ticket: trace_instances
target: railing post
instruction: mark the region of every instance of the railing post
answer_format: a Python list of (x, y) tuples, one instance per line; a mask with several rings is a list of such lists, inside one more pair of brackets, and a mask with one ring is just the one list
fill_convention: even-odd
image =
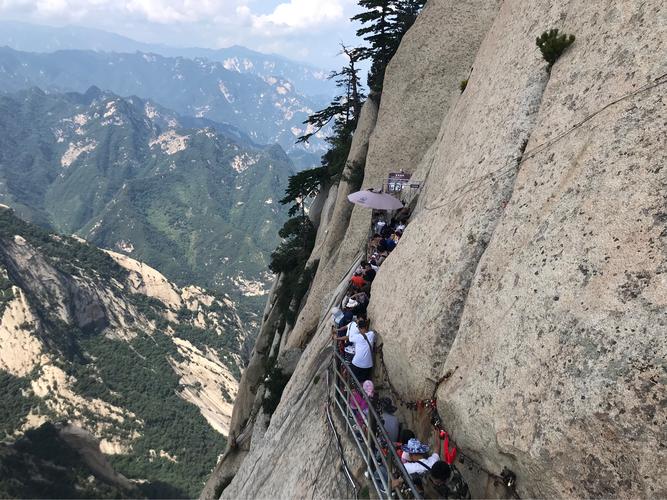
[[(374, 464), (374, 457), (372, 457), (372, 440), (371, 436), (372, 430), (372, 412), (370, 411), (368, 412), (367, 427), (366, 431), (367, 433), (367, 443), (366, 447), (367, 457), (367, 462), (371, 468), (370, 464)], [(375, 473), (375, 471), (369, 469), (369, 476)]]
[[(392, 490), (392, 486), (391, 486), (393, 474), (393, 460), (387, 460), (387, 466), (388, 464), (387, 473), (387, 499), (391, 498)], [(392, 446), (393, 448), (393, 443), (388, 443), (388, 446)], [(389, 449), (388, 451), (388, 457), (389, 455)]]

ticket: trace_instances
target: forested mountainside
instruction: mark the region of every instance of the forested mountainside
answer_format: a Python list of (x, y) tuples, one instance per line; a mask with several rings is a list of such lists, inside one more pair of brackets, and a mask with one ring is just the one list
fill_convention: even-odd
[(303, 63), (290, 60), (278, 55), (261, 53), (238, 45), (219, 49), (211, 49), (194, 47), (186, 48), (140, 42), (117, 34), (96, 29), (73, 26), (55, 27), (5, 20), (0, 20), (0, 46), (7, 46), (21, 51), (34, 52), (54, 52), (60, 50), (89, 50), (105, 52), (131, 53), (136, 52), (153, 53), (171, 57), (203, 58), (224, 63), (225, 68), (229, 70), (256, 75), (266, 80), (271, 77), (281, 77), (291, 82), (299, 93), (311, 97), (322, 96), (326, 101), (334, 94), (335, 85), (327, 78), (329, 71)]
[(92, 87), (87, 93), (47, 94), (37, 88), (0, 97), (0, 202), (15, 208), (21, 216), (67, 234), (75, 233), (98, 246), (122, 252), (149, 264), (180, 284), (194, 283), (221, 290), (251, 301), (262, 292), (269, 278), (266, 270), (268, 254), (276, 244), (284, 212), (278, 203), (292, 170), (291, 162), (279, 146), (265, 147), (255, 146), (237, 138), (238, 134), (221, 133), (211, 128), (185, 129), (182, 124), (194, 121), (136, 97), (122, 98)]
[[(229, 297), (210, 294), (198, 287), (177, 288), (155, 270), (124, 255), (102, 251), (75, 238), (53, 234), (17, 218), (11, 210), (0, 207), (0, 400), (0, 436), (10, 441), (45, 422), (66, 421), (93, 434), (112, 466), (129, 480), (134, 480), (142, 494), (153, 496), (194, 496), (222, 451), (243, 362), (242, 347), (247, 333)], [(18, 460), (31, 461), (38, 449), (18, 457), (5, 447), (0, 448), (0, 470), (8, 470)], [(0, 474), (0, 492), (12, 492), (11, 496), (30, 496), (30, 490), (16, 493), (16, 476)], [(66, 456), (67, 452), (52, 452), (53, 443), (41, 451)], [(66, 469), (61, 478), (65, 481), (76, 471)], [(13, 449), (26, 451), (19, 442)]]
[(141, 53), (124, 54), (75, 50), (58, 51), (51, 53), (33, 53), (16, 51), (5, 47), (0, 49), (0, 91), (11, 92), (35, 86), (51, 92), (75, 91), (84, 92), (91, 86), (96, 86), (123, 96), (133, 95), (152, 100), (183, 115), (206, 118), (235, 126), (246, 132), (255, 141), (262, 144), (277, 143), (298, 158), (305, 156), (311, 164), (319, 163), (317, 154), (322, 149), (323, 141), (316, 136), (308, 145), (295, 145), (295, 139), (306, 131), (303, 120), (327, 100), (320, 98), (310, 98), (299, 93), (294, 84), (282, 77), (270, 75), (263, 78), (250, 73), (242, 73), (233, 68), (239, 61), (217, 62), (200, 58), (166, 57), (157, 54)]
[[(91, 435), (82, 429), (68, 424), (46, 422), (37, 428), (28, 430), (19, 438), (12, 442), (0, 442), (0, 498), (103, 498), (144, 497), (140, 484), (136, 484), (114, 471), (108, 460), (99, 449), (99, 442)], [(166, 484), (160, 485), (160, 489), (167, 494), (176, 492)]]

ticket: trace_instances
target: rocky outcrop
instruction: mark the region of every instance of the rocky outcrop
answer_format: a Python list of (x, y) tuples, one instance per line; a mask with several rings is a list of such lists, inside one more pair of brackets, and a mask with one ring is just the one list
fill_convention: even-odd
[(305, 303), (301, 309), (294, 326), (288, 334), (284, 336), (283, 345), (290, 347), (303, 347), (317, 327), (324, 306), (329, 300), (331, 294), (340, 280), (340, 276), (346, 273), (353, 259), (363, 246), (363, 239), (346, 239), (345, 235), (353, 208), (346, 198), (353, 190), (350, 178), (354, 169), (363, 168), (368, 149), (368, 142), (375, 126), (378, 108), (378, 95), (371, 95), (366, 101), (362, 109), (341, 180), (336, 190), (330, 193), (333, 210), (328, 224), (319, 224), (316, 240), (316, 255), (319, 260), (317, 271), (309, 290)]
[[(660, 22), (661, 2), (591, 5), (584, 2), (505, 2), (477, 57), (468, 86), (450, 112), (438, 138), (420, 211), (376, 279), (370, 312), (383, 336), (385, 357), (391, 378), (402, 393), (428, 397), (443, 374), (454, 373), (437, 391), (440, 413), (461, 447), (496, 474), (505, 466), (517, 473), (520, 496), (664, 496), (667, 488), (659, 463), (665, 459), (660, 424), (665, 419), (659, 368), (667, 353), (663, 334), (667, 288), (663, 275), (666, 255), (662, 250), (665, 185), (660, 165), (665, 162), (663, 87), (650, 87), (667, 68), (662, 57), (667, 39), (664, 22)], [(548, 72), (533, 43), (536, 36), (553, 25), (577, 36), (576, 44)], [(624, 442), (624, 456), (633, 465), (619, 463), (618, 444)]]
[[(230, 484), (224, 489), (223, 498), (351, 498), (352, 492), (348, 484), (339, 474), (339, 457), (324, 412), (328, 391), (326, 371), (329, 365), (331, 344), (329, 335), (330, 329), (329, 315), (326, 314), (318, 326), (318, 330), (302, 355), (278, 406), (265, 431), (253, 433), (252, 444), (247, 455)], [(350, 441), (344, 453), (350, 458), (348, 465), (356, 472), (358, 481), (362, 476), (361, 457), (356, 458)], [(333, 305), (341, 299), (346, 289), (345, 281), (334, 292), (330, 302), (325, 306), (327, 314)], [(338, 422), (338, 431), (342, 431), (342, 424)]]
[[(459, 82), (468, 75), (476, 52), (497, 9), (497, 2), (483, 0), (460, 2), (443, 1), (430, 1), (402, 42), (400, 48), (387, 69), (382, 97), (372, 94), (364, 105), (347, 164), (344, 178), (350, 175), (353, 168), (364, 167), (363, 187), (381, 188), (389, 173), (402, 168), (410, 172), (420, 160), (435, 136), (449, 105), (459, 92)], [(347, 199), (352, 187), (343, 180), (340, 184), (331, 223), (320, 256), (320, 264), (307, 300), (289, 337), (289, 346), (301, 346), (312, 332), (333, 289), (364, 245), (369, 231), (371, 212), (366, 209), (352, 206)]]
[(6, 307), (0, 320), (0, 345), (2, 346), (0, 358), (0, 369), (21, 377), (28, 375), (39, 362), (40, 356), (43, 350), (43, 344), (30, 333), (38, 320), (31, 309), (23, 291), (17, 287), (13, 287), (14, 298)]
[[(246, 333), (229, 297), (214, 296), (197, 287), (178, 288), (153, 269), (122, 255), (105, 253), (74, 238), (55, 235), (17, 219), (10, 210), (0, 209), (0, 374), (5, 415), (0, 424), (0, 435), (14, 439), (49, 421), (66, 421), (91, 433), (100, 441), (100, 449), (106, 454), (125, 455), (126, 462), (149, 464), (165, 460), (173, 464), (166, 479), (145, 471), (152, 481), (178, 481), (180, 473), (184, 484), (197, 474), (200, 480), (216, 462), (215, 448), (222, 450), (229, 427), (240, 371), (243, 365), (241, 349)], [(174, 417), (189, 430), (185, 439), (164, 439), (159, 431), (169, 432)], [(184, 465), (189, 456), (201, 456), (202, 446), (211, 451), (199, 462)], [(130, 469), (132, 479), (149, 479), (136, 476), (138, 469)], [(155, 447), (155, 457), (146, 452)]]
[[(509, 495), (513, 492), (489, 489), (504, 467), (516, 474), (516, 493), (522, 497), (664, 497), (667, 493), (664, 469), (665, 378), (667, 290), (665, 240), (665, 109), (667, 25), (662, 1), (586, 2), (577, 0), (521, 2), (430, 2), (389, 66), (382, 99), (365, 156), (365, 186), (378, 186), (399, 159), (424, 183), (411, 221), (398, 247), (384, 263), (374, 281), (369, 316), (380, 337), (389, 378), (404, 400), (437, 397), (437, 409), (466, 462), (458, 462), (476, 496)], [(317, 400), (324, 405), (325, 396), (313, 381), (326, 362), (327, 314), (369, 232), (370, 213), (345, 204), (346, 186), (341, 183), (327, 232), (319, 257), (321, 263), (304, 307), (284, 347), (306, 347), (267, 430), (258, 435), (223, 497), (306, 496), (350, 496), (339, 488), (346, 483), (331, 460)], [(549, 69), (535, 45), (535, 38), (553, 26), (577, 36), (575, 44)], [(401, 418), (422, 437), (432, 436), (429, 415), (401, 409)], [(457, 83), (471, 74), (461, 95)]]
[(388, 173), (402, 169), (412, 173), (436, 137), (450, 106), (458, 99), (460, 82), (468, 77), (473, 68), (473, 62), (478, 49), (498, 10), (499, 0), (471, 0), (454, 2), (442, 0), (429, 0), (412, 27), (404, 37), (397, 52), (390, 62), (387, 69), (376, 126), (370, 140), (366, 164), (364, 186), (380, 189), (386, 181)]
[[(211, 499), (218, 498), (223, 490), (231, 481), (243, 463), (251, 447), (254, 427), (260, 411), (264, 389), (262, 385), (267, 374), (270, 352), (275, 341), (280, 341), (280, 327), (283, 320), (282, 313), (277, 306), (278, 293), (282, 284), (282, 277), (278, 276), (274, 282), (263, 315), (259, 333), (251, 354), (249, 362), (244, 371), (240, 381), (231, 416), (228, 437), (228, 443), (226, 451), (217, 464), (200, 495), (201, 499)], [(257, 422), (258, 428), (265, 428), (266, 422), (262, 421)]]

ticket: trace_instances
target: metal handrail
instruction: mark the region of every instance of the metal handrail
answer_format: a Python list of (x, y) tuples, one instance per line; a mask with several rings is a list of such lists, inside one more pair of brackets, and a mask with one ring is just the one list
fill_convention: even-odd
[(327, 382), (328, 394), (326, 410), (326, 414), (327, 420), (336, 440), (337, 448), (339, 452), (345, 476), (353, 490), (354, 494), (354, 499), (358, 500), (358, 489), (356, 484), (349, 469), (349, 467), (345, 458), (339, 434), (336, 429), (331, 416), (331, 394), (330, 390), (331, 386), (331, 374), (330, 370), (327, 370)]
[[(331, 361), (331, 370), (334, 376), (334, 402), (345, 422), (348, 430), (351, 434), (366, 465), (369, 477), (379, 497), (388, 499), (392, 498), (391, 480), (395, 471), (401, 477), (413, 498), (420, 499), (420, 494), (406, 470), (385, 430), (381, 419), (364, 391), (360, 382), (350, 370), (346, 370), (348, 377), (344, 377), (338, 367), (347, 365), (344, 359), (338, 352), (334, 341), (333, 355)], [(357, 391), (364, 400), (368, 407), (368, 415), (364, 414), (357, 405), (351, 405), (349, 401), (353, 389)], [(359, 429), (359, 436), (353, 426), (352, 417), (357, 423), (357, 418), (353, 417), (355, 409), (366, 429)], [(387, 457), (381, 452), (382, 444), (376, 435), (379, 434), (388, 450)], [(379, 470), (382, 465), (388, 474), (378, 474), (379, 482), (374, 473)], [(399, 498), (405, 498), (400, 488), (394, 490)]]

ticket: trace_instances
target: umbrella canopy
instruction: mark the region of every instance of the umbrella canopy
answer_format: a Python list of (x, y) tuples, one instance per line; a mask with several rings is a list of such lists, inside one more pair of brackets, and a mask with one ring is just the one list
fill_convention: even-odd
[(353, 203), (364, 207), (379, 210), (394, 210), (403, 208), (403, 205), (400, 200), (391, 195), (384, 193), (378, 193), (367, 190), (362, 190), (348, 195), (348, 200)]

